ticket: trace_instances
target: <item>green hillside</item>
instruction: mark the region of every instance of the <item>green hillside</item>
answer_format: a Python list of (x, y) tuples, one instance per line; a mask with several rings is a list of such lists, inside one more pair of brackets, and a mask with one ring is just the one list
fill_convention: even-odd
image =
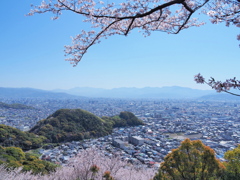
[(109, 117), (103, 117), (101, 118), (107, 121), (109, 121), (113, 123), (113, 128), (116, 127), (122, 127), (131, 126), (144, 125), (144, 122), (136, 117), (133, 113), (125, 111), (121, 112), (120, 113), (120, 114), (115, 116)]
[(0, 124), (0, 145), (6, 147), (13, 146), (20, 147), (24, 150), (34, 149), (42, 146), (43, 143), (56, 143), (63, 142), (76, 141), (86, 139), (99, 137), (107, 135), (111, 133), (114, 127), (120, 127), (141, 125), (145, 124), (132, 113), (130, 112), (122, 112), (118, 115), (111, 117), (106, 117), (100, 118), (89, 112), (79, 109), (60, 109), (45, 119), (40, 121), (28, 132), (24, 132), (12, 127)]
[(55, 142), (53, 143), (61, 142), (65, 142), (75, 140), (80, 140), (89, 138), (94, 137), (99, 137), (104, 136), (112, 132), (112, 124), (110, 121), (106, 121), (100, 118), (89, 112), (79, 109), (62, 109), (57, 111), (51, 115), (46, 119), (39, 121), (36, 126), (35, 126), (29, 131), (38, 135), (45, 136), (49, 142)]
[(12, 146), (20, 147), (24, 150), (27, 150), (36, 148), (41, 147), (41, 146), (43, 142), (46, 138), (42, 136), (38, 136), (32, 133), (26, 132), (24, 132), (20, 130), (6, 125), (0, 124), (0, 145), (3, 146), (7, 147)]
[(0, 164), (4, 164), (7, 168), (15, 168), (22, 167), (22, 172), (30, 171), (34, 174), (38, 174), (39, 173), (43, 174), (47, 174), (50, 172), (55, 170), (57, 166), (49, 162), (41, 160), (36, 156), (33, 154), (28, 153), (24, 153), (21, 148), (15, 147), (4, 147), (0, 146)]

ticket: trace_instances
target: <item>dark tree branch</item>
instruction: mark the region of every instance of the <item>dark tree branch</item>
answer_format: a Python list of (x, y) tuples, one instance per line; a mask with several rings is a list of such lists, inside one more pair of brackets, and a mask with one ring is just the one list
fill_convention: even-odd
[(92, 41), (85, 49), (83, 53), (84, 55), (90, 47), (94, 44), (105, 31), (118, 21), (121, 21), (119, 20), (115, 21), (114, 21), (111, 23), (96, 35), (96, 36)]
[(129, 32), (133, 23), (135, 19), (134, 17), (131, 21), (131, 22), (128, 27), (128, 28), (125, 33), (124, 35), (126, 36)]
[(59, 3), (67, 9), (65, 10), (69, 10), (74, 12), (75, 13), (83, 15), (90, 16), (97, 18), (107, 18), (121, 20), (137, 18), (141, 18), (149, 15), (159, 10), (161, 10), (167, 7), (169, 7), (175, 4), (180, 4), (184, 2), (186, 0), (174, 0), (163, 4), (154, 8), (147, 12), (141, 14), (137, 13), (136, 15), (132, 16), (127, 16), (119, 17), (107, 15), (96, 15), (84, 12), (80, 12), (75, 10), (61, 2), (61, 0), (58, 0)]
[(175, 34), (178, 34), (183, 28), (187, 23), (192, 15), (194, 13), (190, 13), (184, 22), (183, 24), (182, 22), (182, 24), (179, 28)]
[(183, 5), (190, 13), (194, 13), (194, 10), (193, 10), (189, 7), (185, 1), (181, 3), (183, 4)]
[(179, 28), (177, 32), (174, 34), (178, 34), (183, 28), (187, 23), (191, 17), (194, 12), (195, 12), (206, 4), (209, 0), (206, 0), (203, 4), (195, 8), (194, 10), (189, 7), (186, 3), (186, 2), (181, 3), (184, 5), (184, 6), (190, 13), (184, 22)]

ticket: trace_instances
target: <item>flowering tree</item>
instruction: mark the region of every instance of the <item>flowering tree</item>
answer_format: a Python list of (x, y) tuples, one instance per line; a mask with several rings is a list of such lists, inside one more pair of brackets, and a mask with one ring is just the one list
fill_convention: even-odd
[(200, 74), (195, 75), (194, 79), (197, 83), (204, 84), (204, 83), (208, 85), (214, 89), (218, 92), (225, 92), (231, 94), (231, 95), (240, 96), (240, 94), (233, 93), (229, 91), (231, 88), (240, 90), (240, 81), (235, 78), (235, 77), (231, 79), (227, 79), (225, 82), (217, 81), (213, 78), (212, 77), (208, 80), (206, 81), (204, 77), (199, 73)]
[[(92, 0), (43, 0), (41, 4), (37, 6), (32, 6), (33, 8), (28, 15), (38, 14), (49, 12), (53, 13), (54, 15), (53, 19), (58, 19), (63, 11), (70, 11), (79, 15), (85, 17), (84, 22), (92, 23), (92, 29), (89, 31), (82, 30), (82, 32), (72, 39), (72, 45), (65, 46), (65, 55), (69, 55), (70, 57), (66, 59), (76, 66), (83, 56), (92, 45), (99, 43), (101, 39), (114, 35), (127, 35), (134, 29), (139, 29), (145, 36), (149, 36), (152, 31), (160, 31), (175, 34), (179, 33), (182, 30), (194, 26), (200, 26), (205, 23), (200, 21), (194, 16), (197, 12), (200, 14), (207, 14), (210, 18), (211, 22), (215, 24), (222, 22), (225, 22), (227, 26), (234, 25), (240, 28), (240, 0), (126, 0), (118, 5), (112, 2), (107, 1), (107, 3), (102, 1)], [(240, 35), (238, 35), (236, 39), (240, 40)]]
[(132, 165), (124, 161), (121, 161), (119, 157), (109, 157), (105, 156), (101, 150), (93, 149), (88, 149), (79, 153), (77, 156), (70, 160), (69, 164), (65, 166), (57, 168), (56, 171), (44, 175), (40, 174), (31, 174), (31, 172), (21, 172), (21, 168), (11, 169), (7, 169), (2, 165), (0, 165), (0, 180), (91, 180), (147, 180), (151, 179), (154, 175), (156, 170), (153, 168), (139, 168)]

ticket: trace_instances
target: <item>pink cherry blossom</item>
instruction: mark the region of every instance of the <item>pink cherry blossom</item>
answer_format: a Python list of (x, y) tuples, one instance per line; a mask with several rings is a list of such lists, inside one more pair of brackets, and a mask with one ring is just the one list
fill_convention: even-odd
[(194, 76), (194, 80), (198, 83), (204, 84), (204, 83), (208, 85), (214, 89), (218, 92), (225, 92), (236, 96), (240, 96), (240, 94), (233, 93), (228, 90), (234, 89), (236, 89), (240, 90), (240, 81), (235, 78), (237, 77), (235, 77), (231, 79), (227, 79), (227, 80), (223, 82), (219, 81), (217, 81), (213, 78), (212, 77), (206, 81), (205, 80), (205, 79), (200, 73)]
[(205, 81), (205, 80), (201, 74), (200, 73), (194, 76), (194, 80), (198, 83), (199, 83), (203, 84)]
[[(34, 175), (30, 172), (22, 173), (20, 168), (16, 169), (8, 170), (1, 164), (0, 169), (1, 179), (6, 180), (76, 180), (78, 179), (85, 180), (93, 179), (98, 180), (102, 180), (106, 178), (102, 178), (106, 172), (110, 174), (114, 179), (123, 180), (149, 180), (153, 178), (155, 173), (158, 172), (156, 168), (145, 168), (133, 166), (133, 165), (121, 160), (118, 156), (114, 157), (106, 157), (100, 150), (94, 149), (88, 149), (81, 152), (75, 157), (71, 159), (68, 165), (59, 168), (54, 172), (49, 173), (51, 174), (45, 175), (40, 175), (42, 174)], [(94, 165), (97, 169), (97, 171), (93, 171)]]
[[(63, 11), (70, 11), (84, 17), (83, 22), (92, 24), (92, 29), (88, 32), (84, 30), (78, 35), (72, 39), (72, 45), (65, 46), (65, 55), (70, 57), (65, 59), (75, 66), (79, 63), (83, 56), (91, 46), (113, 35), (127, 35), (134, 29), (138, 29), (145, 36), (149, 36), (154, 31), (159, 31), (169, 33), (176, 34), (183, 30), (194, 26), (198, 27), (206, 23), (197, 19), (195, 15), (201, 14), (205, 14), (209, 16), (211, 22), (215, 24), (218, 23), (225, 22), (227, 26), (233, 25), (240, 28), (240, 3), (236, 0), (126, 0), (119, 4), (115, 4), (114, 2), (89, 0), (44, 0), (40, 5), (32, 6), (33, 8), (28, 15), (40, 14), (42, 13), (51, 12), (53, 15), (52, 19), (57, 19), (61, 16)], [(240, 39), (238, 34), (237, 39)]]

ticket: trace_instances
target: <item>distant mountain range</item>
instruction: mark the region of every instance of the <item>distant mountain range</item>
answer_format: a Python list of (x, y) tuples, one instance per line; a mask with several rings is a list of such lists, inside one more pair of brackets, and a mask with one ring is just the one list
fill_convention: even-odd
[(183, 87), (173, 86), (171, 87), (160, 87), (162, 88), (156, 87), (134, 88), (124, 88), (104, 89), (96, 88), (82, 87), (78, 87), (67, 90), (63, 90), (59, 89), (58, 90), (54, 90), (54, 92), (62, 92), (74, 95), (79, 95), (87, 97), (94, 97), (115, 98), (160, 98), (169, 99), (182, 98), (198, 98), (207, 95), (214, 94), (215, 92), (211, 90), (200, 90)]
[(72, 95), (65, 93), (57, 92), (53, 92), (44, 90), (29, 88), (8, 88), (0, 87), (0, 98), (49, 98), (47, 99), (51, 98), (55, 99), (64, 98), (68, 98), (68, 99), (72, 98), (76, 98), (77, 96)]
[(78, 87), (67, 90), (60, 89), (49, 91), (37, 89), (27, 88), (6, 88), (0, 87), (0, 98), (43, 98), (64, 99), (81, 98), (85, 97), (96, 98), (144, 98), (167, 99), (188, 99), (211, 100), (240, 100), (240, 97), (235, 96), (224, 93), (217, 93), (213, 90), (202, 90), (187, 88), (185, 87), (173, 86), (171, 87), (156, 87), (134, 88), (121, 88), (107, 89), (84, 87)]

